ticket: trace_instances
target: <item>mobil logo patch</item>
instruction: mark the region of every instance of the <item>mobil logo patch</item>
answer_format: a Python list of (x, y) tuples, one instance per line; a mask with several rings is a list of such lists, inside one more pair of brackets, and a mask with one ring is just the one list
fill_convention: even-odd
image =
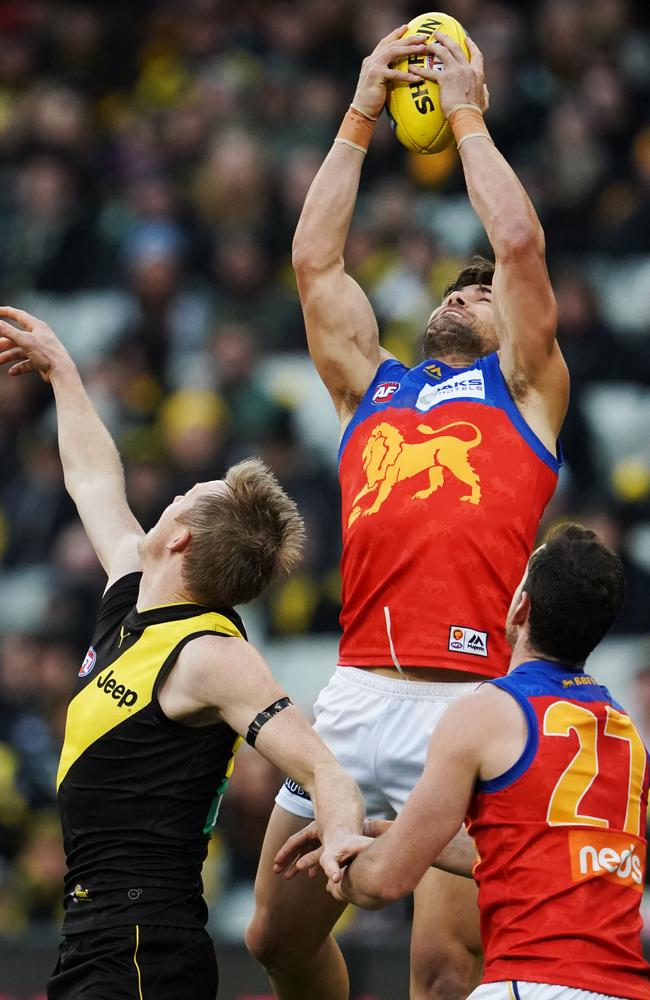
[(93, 646), (91, 645), (88, 650), (78, 673), (78, 677), (86, 677), (93, 669), (96, 663), (97, 655)]
[(378, 384), (372, 397), (372, 404), (378, 404), (385, 403), (391, 399), (400, 388), (401, 383), (396, 381), (388, 381)]

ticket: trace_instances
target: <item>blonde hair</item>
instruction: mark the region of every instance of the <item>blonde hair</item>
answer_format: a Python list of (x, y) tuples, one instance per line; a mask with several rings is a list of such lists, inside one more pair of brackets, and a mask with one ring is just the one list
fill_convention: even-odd
[(291, 571), (299, 562), (305, 537), (304, 524), (294, 501), (288, 497), (271, 471), (258, 459), (247, 459), (228, 469), (225, 480), (230, 489), (198, 498), (189, 510), (178, 519), (190, 529), (191, 537), (183, 559), (183, 578), (188, 591), (197, 602), (207, 607), (232, 606), (249, 602), (261, 594), (270, 583)]

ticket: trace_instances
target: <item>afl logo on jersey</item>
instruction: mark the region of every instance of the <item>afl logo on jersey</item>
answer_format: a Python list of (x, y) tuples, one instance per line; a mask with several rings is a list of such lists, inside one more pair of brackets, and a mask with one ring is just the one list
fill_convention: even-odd
[(383, 382), (378, 385), (372, 397), (372, 403), (377, 404), (384, 403), (390, 400), (395, 393), (399, 390), (401, 383), (394, 381), (390, 381), (386, 382)]
[(95, 649), (90, 645), (78, 674), (79, 677), (86, 677), (93, 669), (96, 663), (97, 655)]

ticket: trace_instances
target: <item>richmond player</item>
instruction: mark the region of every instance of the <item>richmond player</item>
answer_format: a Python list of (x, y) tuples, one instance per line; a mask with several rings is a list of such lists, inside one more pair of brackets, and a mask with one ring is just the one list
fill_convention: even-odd
[[(471, 996), (477, 1000), (604, 1000), (604, 996), (650, 1000), (650, 969), (642, 957), (640, 911), (646, 864), (645, 828), (648, 791), (647, 749), (627, 713), (584, 669), (585, 660), (616, 619), (623, 603), (625, 584), (621, 561), (587, 529), (567, 524), (534, 554), (510, 607), (506, 629), (513, 649), (509, 675), (482, 685), (477, 692), (453, 704), (434, 732), (424, 773), (402, 811), (388, 831), (352, 861), (341, 884), (330, 884), (336, 896), (374, 909), (410, 892), (466, 817), (479, 854), (478, 863), (470, 867), (478, 884), (485, 966), (481, 984)], [(305, 846), (300, 835), (277, 858), (281, 869)], [(347, 846), (351, 856), (359, 850), (359, 839)], [(304, 857), (298, 867), (306, 867), (317, 859)]]
[[(504, 626), (508, 605), (531, 552), (542, 513), (555, 488), (560, 461), (556, 441), (567, 408), (568, 374), (556, 340), (556, 307), (546, 267), (543, 231), (523, 187), (490, 138), (480, 113), (485, 89), (481, 53), (470, 41), (471, 63), (445, 35), (427, 46), (421, 36), (402, 37), (405, 25), (383, 40), (363, 64), (352, 107), (308, 194), (294, 239), (294, 260), (311, 355), (338, 411), (341, 424), (340, 469), (343, 515), (343, 607), (339, 667), (316, 703), (316, 729), (361, 786), (369, 816), (393, 818), (422, 774), (430, 733), (449, 703), (484, 679), (503, 674), (509, 661)], [(425, 361), (410, 370), (381, 350), (376, 319), (366, 296), (344, 268), (344, 249), (357, 195), (365, 148), (391, 82), (427, 78), (439, 80), (442, 105), (458, 142), (469, 196), (494, 250), (496, 266), (482, 260), (462, 271), (431, 316), (423, 339)], [(330, 932), (343, 906), (326, 895), (322, 879), (283, 881), (272, 874), (273, 857), (287, 838), (312, 819), (309, 797), (291, 781), (280, 792), (268, 829), (256, 885), (257, 909), (246, 938), (250, 950), (266, 967), (278, 996), (285, 1000), (348, 1000), (349, 985), (343, 958)], [(416, 889), (411, 955), (412, 1000), (465, 997), (476, 980), (480, 949), (474, 885), (443, 872), (431, 871)], [(404, 74), (390, 67), (398, 59), (428, 50), (445, 65), (441, 75), (423, 67)]]
[(262, 463), (251, 459), (229, 469), (224, 480), (198, 484), (167, 507), (156, 524), (146, 535), (127, 506), (123, 471), (115, 445), (88, 398), (72, 360), (49, 328), (20, 309), (0, 308), (0, 364), (9, 362), (11, 375), (37, 370), (55, 391), (61, 459), (67, 487), (108, 578), (90, 647), (81, 668), (69, 708), (57, 784), (67, 863), (64, 932), (57, 967), (48, 985), (48, 1000), (130, 1000), (134, 998), (213, 1000), (217, 991), (217, 969), (212, 943), (204, 928), (208, 911), (202, 897), (201, 870), (238, 744), (244, 739), (314, 793), (319, 820), (335, 856), (337, 836), (361, 828), (363, 809), (358, 790), (270, 674), (260, 655), (247, 643), (244, 627), (232, 605), (247, 602), (296, 563), (304, 533), (297, 509)]

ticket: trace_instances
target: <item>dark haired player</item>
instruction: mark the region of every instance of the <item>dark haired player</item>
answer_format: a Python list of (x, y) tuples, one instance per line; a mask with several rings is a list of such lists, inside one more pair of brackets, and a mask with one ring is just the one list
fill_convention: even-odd
[[(427, 50), (419, 36), (402, 39), (404, 25), (381, 42), (363, 64), (353, 105), (307, 196), (294, 241), (294, 261), (312, 357), (339, 413), (341, 424), (340, 471), (343, 523), (343, 628), (338, 669), (316, 703), (316, 729), (361, 787), (369, 817), (393, 818), (422, 774), (430, 735), (449, 703), (484, 679), (503, 674), (509, 657), (503, 628), (509, 603), (532, 549), (542, 513), (555, 488), (559, 464), (556, 441), (567, 407), (568, 374), (556, 340), (556, 307), (546, 268), (543, 231), (523, 187), (491, 140), (482, 117), (484, 81), (481, 53), (470, 41), (471, 61), (444, 35), (428, 46), (445, 64), (439, 79), (442, 105), (456, 136), (470, 200), (485, 228), (497, 263), (479, 260), (461, 272), (429, 319), (423, 342), (425, 360), (409, 370), (381, 349), (377, 323), (366, 295), (344, 269), (344, 249), (373, 122), (381, 112), (389, 82), (416, 82), (434, 73), (424, 68), (404, 74), (390, 67), (397, 58)], [(257, 910), (247, 935), (248, 948), (264, 963), (281, 1000), (348, 1000), (349, 985), (343, 958), (330, 932), (343, 906), (326, 896), (322, 879), (283, 881), (272, 876), (273, 857), (288, 837), (311, 820), (312, 806), (304, 791), (289, 781), (279, 794), (267, 835), (256, 886)], [(432, 870), (416, 889), (411, 954), (411, 1000), (452, 1000), (466, 996), (476, 979), (480, 950), (474, 885), (446, 873)]]
[(208, 910), (202, 897), (201, 868), (241, 738), (311, 791), (334, 865), (338, 836), (360, 830), (363, 810), (357, 788), (273, 678), (260, 655), (247, 643), (244, 625), (232, 606), (254, 599), (276, 576), (289, 571), (298, 559), (304, 534), (298, 510), (260, 460), (247, 460), (229, 469), (224, 480), (198, 484), (167, 507), (156, 524), (146, 535), (128, 507), (121, 463), (115, 445), (88, 398), (72, 360), (48, 326), (19, 310), (0, 306), (0, 364), (9, 363), (13, 376), (36, 370), (54, 388), (60, 451), (67, 487), (109, 580), (69, 708), (57, 784), (67, 863), (64, 933), (57, 966), (48, 986), (48, 1000), (181, 1000), (213, 1000), (217, 991), (217, 968), (212, 943), (204, 928)]
[[(485, 966), (481, 984), (470, 996), (479, 1000), (595, 1000), (607, 996), (641, 1000), (650, 999), (650, 969), (642, 957), (640, 908), (646, 865), (645, 823), (648, 793), (648, 760), (644, 744), (626, 711), (584, 669), (585, 660), (616, 620), (623, 603), (625, 584), (622, 563), (589, 529), (567, 524), (534, 553), (509, 610), (506, 628), (512, 651), (509, 674), (487, 683), (450, 707), (431, 738), (425, 770), (399, 816), (384, 835), (358, 854), (341, 881), (329, 884), (336, 897), (375, 909), (410, 892), (468, 816), (468, 829), (477, 844), (467, 863), (478, 884)], [(305, 847), (300, 835), (280, 853), (279, 868)], [(361, 839), (348, 846), (350, 856), (360, 851)], [(316, 855), (300, 860), (299, 868), (316, 862)]]

